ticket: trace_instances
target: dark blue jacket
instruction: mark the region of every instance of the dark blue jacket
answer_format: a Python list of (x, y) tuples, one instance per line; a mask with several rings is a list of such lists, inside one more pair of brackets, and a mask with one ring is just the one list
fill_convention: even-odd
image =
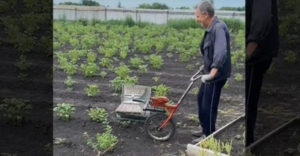
[(226, 25), (223, 21), (219, 20), (215, 15), (214, 19), (211, 24), (206, 30), (202, 41), (200, 45), (204, 67), (204, 74), (208, 74), (212, 68), (217, 68), (218, 70), (217, 74), (211, 82), (215, 82), (219, 80), (226, 79), (230, 77), (231, 71), (231, 64), (230, 43), (230, 37), (228, 29)]

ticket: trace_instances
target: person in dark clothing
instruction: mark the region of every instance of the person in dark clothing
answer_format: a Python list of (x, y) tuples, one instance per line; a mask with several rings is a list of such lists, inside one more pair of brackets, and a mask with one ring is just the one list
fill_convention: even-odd
[[(228, 77), (230, 77), (231, 71), (230, 41), (229, 32), (226, 24), (214, 15), (214, 8), (209, 2), (205, 1), (197, 6), (195, 13), (196, 19), (206, 30), (202, 41), (200, 45), (203, 63), (203, 70), (204, 74), (201, 79), (202, 83), (198, 93), (198, 111), (199, 119), (203, 134), (200, 138), (201, 139), (209, 135), (215, 131), (215, 127), (217, 115), (218, 106), (221, 93), (221, 90), (226, 82)], [(198, 138), (194, 142), (200, 141)]]
[(246, 0), (246, 111), (246, 134), (245, 145), (248, 146), (254, 142), (254, 132), (257, 114), (257, 106), (262, 83), (264, 74), (270, 66), (273, 57), (277, 56), (279, 43), (278, 34), (278, 25), (277, 8), (277, 4), (276, 0)]

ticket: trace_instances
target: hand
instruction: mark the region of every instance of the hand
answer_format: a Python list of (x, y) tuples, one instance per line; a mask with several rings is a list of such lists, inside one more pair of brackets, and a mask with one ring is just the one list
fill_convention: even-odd
[(258, 46), (256, 42), (250, 42), (247, 44), (246, 51), (246, 60), (252, 59), (250, 58), (254, 55), (253, 54), (255, 51), (257, 47)]
[(205, 74), (207, 75), (203, 75), (201, 78), (201, 80), (204, 84), (205, 83), (213, 79), (213, 77), (209, 74)]

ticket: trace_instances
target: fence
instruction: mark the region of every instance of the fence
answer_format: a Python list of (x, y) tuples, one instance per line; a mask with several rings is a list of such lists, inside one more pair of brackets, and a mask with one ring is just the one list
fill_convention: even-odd
[[(165, 24), (171, 19), (193, 19), (195, 18), (193, 10), (167, 10), (145, 9), (135, 9), (113, 8), (98, 7), (86, 6), (82, 6), (60, 5), (54, 5), (53, 10), (53, 18), (56, 20), (64, 18), (67, 20), (73, 20), (86, 19), (90, 20), (94, 19), (99, 20), (123, 20), (127, 17), (131, 17), (135, 21), (139, 21), (152, 23), (159, 24)], [(223, 18), (232, 18), (241, 20), (245, 22), (245, 12), (237, 11), (230, 11), (216, 10), (215, 12), (218, 17)]]

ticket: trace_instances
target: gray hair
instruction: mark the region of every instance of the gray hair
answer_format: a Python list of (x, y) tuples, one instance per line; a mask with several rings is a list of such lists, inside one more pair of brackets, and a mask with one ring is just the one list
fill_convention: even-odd
[(201, 2), (198, 6), (197, 4), (197, 9), (200, 9), (201, 13), (202, 14), (206, 13), (204, 12), (209, 13), (207, 14), (211, 17), (214, 16), (214, 11), (215, 13), (213, 5), (209, 2), (208, 1), (205, 1)]

